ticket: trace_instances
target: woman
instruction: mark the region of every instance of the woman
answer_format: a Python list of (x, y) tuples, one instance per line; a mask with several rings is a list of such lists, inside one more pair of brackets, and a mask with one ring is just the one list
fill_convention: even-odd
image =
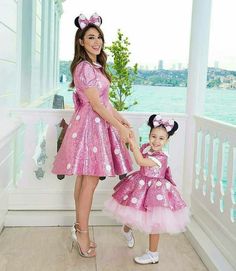
[(110, 77), (106, 70), (106, 55), (103, 50), (104, 46), (104, 36), (100, 28), (102, 21), (101, 17), (94, 13), (88, 21), (82, 14), (75, 19), (75, 24), (78, 28), (75, 37), (75, 49), (74, 58), (71, 65), (72, 80), (71, 87), (75, 87), (76, 90), (73, 96), (75, 107), (75, 111), (69, 125), (61, 147), (54, 162), (53, 173), (57, 174), (72, 175), (77, 175), (74, 192), (76, 212), (76, 222), (72, 230), (72, 237), (79, 249), (81, 256), (86, 257), (94, 257), (96, 254), (95, 250), (96, 244), (90, 241), (88, 229), (89, 216), (94, 192), (99, 180), (99, 176), (112, 176), (124, 174), (132, 170), (132, 162), (124, 143), (128, 142), (130, 132), (129, 127), (129, 123), (113, 108), (109, 102), (109, 95)]

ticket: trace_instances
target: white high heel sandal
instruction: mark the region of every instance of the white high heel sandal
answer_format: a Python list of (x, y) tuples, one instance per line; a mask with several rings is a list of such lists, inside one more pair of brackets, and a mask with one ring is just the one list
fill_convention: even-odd
[[(77, 231), (79, 230), (75, 227), (78, 226), (79, 228), (79, 223), (75, 222), (71, 228), (71, 234), (72, 240), (76, 240), (77, 239), (76, 232)], [(97, 246), (97, 244), (95, 242), (91, 241), (90, 242), (90, 248), (96, 248)]]
[(77, 246), (79, 253), (81, 256), (87, 258), (91, 258), (96, 256), (95, 249), (96, 248), (89, 247), (89, 248), (86, 252), (82, 251), (81, 246), (77, 237), (76, 232), (78, 232), (84, 234), (88, 234), (88, 231), (86, 230), (81, 230), (77, 228), (75, 230), (75, 234), (72, 234), (72, 246), (71, 251), (75, 245)]

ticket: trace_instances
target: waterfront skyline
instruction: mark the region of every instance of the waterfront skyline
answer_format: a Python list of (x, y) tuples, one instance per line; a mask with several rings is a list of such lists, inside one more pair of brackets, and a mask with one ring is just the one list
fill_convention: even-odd
[[(170, 69), (180, 63), (182, 67), (187, 67), (190, 38), (191, 22), (192, 0), (178, 0), (180, 1), (168, 0), (164, 1), (158, 0), (148, 0), (149, 5), (145, 2), (139, 2), (135, 3), (135, 10), (132, 2), (123, 0), (111, 3), (107, 0), (84, 2), (79, 2), (76, 0), (66, 0), (63, 4), (64, 13), (62, 15), (60, 33), (60, 60), (69, 60), (73, 59), (74, 37), (77, 28), (73, 25), (73, 19), (81, 13), (88, 17), (96, 11), (103, 19), (102, 29), (104, 32), (106, 40), (106, 45), (110, 45), (112, 41), (116, 39), (117, 31), (119, 28), (130, 40), (131, 64), (137, 63), (142, 66), (152, 68), (158, 66), (159, 61), (163, 60), (165, 68)], [(214, 67), (214, 63), (218, 62), (219, 68), (232, 70), (236, 70), (236, 54), (234, 49), (236, 46), (236, 38), (233, 34), (236, 21), (234, 18), (234, 10), (236, 10), (236, 1), (232, 0), (225, 0), (223, 4), (221, 0), (212, 0), (212, 11), (209, 52), (209, 58), (208, 67)], [(129, 12), (134, 9), (133, 13)], [(116, 12), (111, 12), (116, 9)]]

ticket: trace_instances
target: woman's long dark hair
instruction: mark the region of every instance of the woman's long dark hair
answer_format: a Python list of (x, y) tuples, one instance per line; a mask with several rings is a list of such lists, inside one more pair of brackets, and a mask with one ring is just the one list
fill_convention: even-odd
[(106, 66), (107, 56), (105, 52), (104, 51), (104, 35), (101, 29), (97, 26), (93, 24), (89, 24), (84, 28), (82, 30), (78, 28), (78, 29), (75, 36), (74, 51), (74, 57), (70, 67), (71, 74), (72, 76), (72, 80), (70, 84), (70, 87), (74, 88), (75, 85), (73, 75), (76, 67), (81, 61), (86, 60), (92, 64), (94, 64), (93, 63), (83, 46), (80, 45), (79, 39), (83, 40), (85, 34), (90, 28), (94, 28), (98, 31), (102, 38), (103, 44), (100, 54), (97, 57), (97, 61), (102, 67), (102, 71), (109, 81), (111, 81), (111, 77), (106, 70)]

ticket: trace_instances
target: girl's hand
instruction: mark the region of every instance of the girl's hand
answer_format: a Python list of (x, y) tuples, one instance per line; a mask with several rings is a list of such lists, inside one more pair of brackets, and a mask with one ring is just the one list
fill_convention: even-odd
[(134, 146), (136, 144), (136, 140), (134, 132), (131, 130), (130, 129), (129, 142), (131, 146)]
[(120, 137), (123, 143), (128, 143), (129, 141), (130, 133), (131, 133), (130, 129), (122, 125), (121, 126), (119, 130)]

